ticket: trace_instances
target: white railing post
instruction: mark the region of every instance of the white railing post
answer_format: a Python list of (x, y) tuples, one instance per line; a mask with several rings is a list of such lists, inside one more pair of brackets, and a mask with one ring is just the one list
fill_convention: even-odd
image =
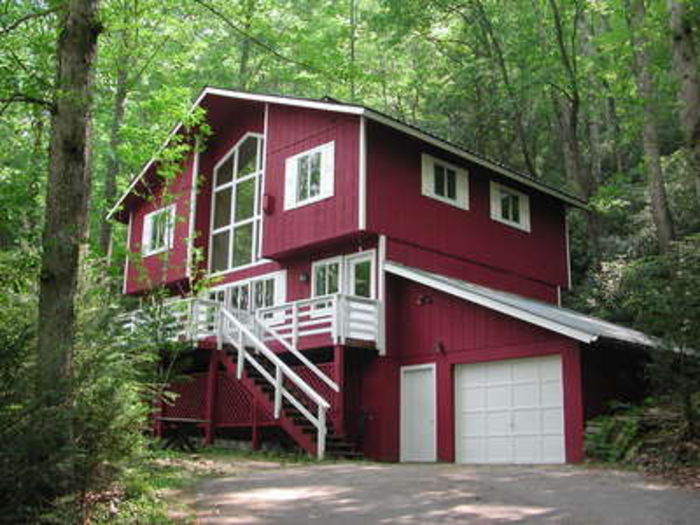
[(283, 376), (281, 367), (277, 366), (276, 368), (275, 379), (274, 406), (274, 418), (277, 419), (280, 417), (281, 409), (282, 398)]
[(344, 344), (346, 335), (345, 318), (345, 311), (346, 305), (345, 296), (339, 294), (335, 296), (335, 309), (333, 318), (335, 335), (334, 340), (340, 344)]
[(299, 307), (297, 302), (292, 303), (292, 344), (295, 348), (298, 346), (299, 330)]
[(216, 327), (217, 349), (221, 351), (223, 347), (224, 335), (224, 325), (225, 321), (221, 307), (215, 307), (211, 306), (211, 308), (214, 308), (214, 314), (216, 321)]
[(318, 411), (318, 419), (317, 444), (317, 458), (320, 460), (324, 459), (325, 454), (327, 429), (326, 422), (326, 408), (320, 405), (319, 404)]

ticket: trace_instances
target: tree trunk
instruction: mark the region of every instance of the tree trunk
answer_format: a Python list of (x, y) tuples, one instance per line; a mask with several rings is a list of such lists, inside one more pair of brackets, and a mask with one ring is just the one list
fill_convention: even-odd
[(630, 29), (635, 74), (637, 81), (637, 88), (639, 95), (643, 102), (643, 127), (642, 131), (643, 145), (649, 187), (652, 216), (656, 231), (657, 242), (661, 251), (665, 253), (674, 237), (674, 225), (667, 198), (660, 157), (660, 152), (657, 128), (655, 120), (655, 108), (653, 102), (653, 86), (652, 79), (649, 69), (649, 63), (646, 39), (640, 31), (643, 27), (646, 13), (644, 0), (632, 0), (629, 13), (630, 17), (628, 21)]
[(97, 38), (101, 30), (97, 17), (98, 0), (70, 0), (67, 4), (57, 44), (57, 71), (55, 89), (55, 111), (52, 117), (49, 176), (47, 191), (39, 299), (38, 326), (38, 365), (37, 388), (50, 405), (58, 405), (65, 401), (66, 390), (72, 371), (75, 311), (74, 301), (79, 273), (81, 245), (85, 242), (88, 228), (88, 208), (90, 189), (90, 141), (93, 63), (96, 52)]
[(700, 205), (700, 62), (695, 46), (692, 24), (688, 21), (685, 2), (677, 0), (668, 0), (668, 8), (670, 16), (670, 25), (672, 36), (673, 60), (675, 70), (680, 82), (678, 95), (680, 106), (680, 119), (691, 161), (691, 175), (694, 179), (697, 198)]
[(119, 148), (121, 144), (120, 133), (124, 118), (127, 93), (128, 74), (124, 67), (119, 67), (117, 71), (116, 88), (110, 132), (110, 150), (105, 178), (103, 195), (106, 208), (101, 219), (99, 242), (100, 252), (105, 255), (108, 261), (111, 259), (112, 237), (112, 222), (106, 219), (106, 213), (115, 203), (117, 189), (116, 185), (121, 166), (119, 155)]

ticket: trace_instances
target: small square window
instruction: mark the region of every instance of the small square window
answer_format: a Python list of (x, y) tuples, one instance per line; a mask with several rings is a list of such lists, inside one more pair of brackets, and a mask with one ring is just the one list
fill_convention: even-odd
[(491, 218), (497, 221), (525, 231), (530, 231), (530, 214), (529, 197), (525, 194), (521, 192), (492, 181), (490, 185), (491, 201)]
[(334, 143), (330, 142), (286, 159), (285, 178), (285, 209), (290, 209), (315, 202), (334, 195)]
[(469, 209), (469, 201), (468, 172), (467, 171), (426, 154), (422, 155), (422, 194), (440, 201), (465, 209)]
[(151, 212), (144, 217), (144, 225), (142, 235), (142, 255), (147, 256), (166, 251), (172, 248), (175, 222), (175, 204)]

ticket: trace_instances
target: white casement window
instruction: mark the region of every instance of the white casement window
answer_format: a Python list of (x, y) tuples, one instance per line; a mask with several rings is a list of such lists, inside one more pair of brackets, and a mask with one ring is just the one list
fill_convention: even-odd
[(330, 142), (285, 159), (285, 185), (284, 206), (285, 210), (291, 209), (315, 202), (333, 196), (334, 192), (334, 142)]
[(210, 271), (215, 274), (250, 265), (260, 260), (260, 250), (262, 233), (261, 218), (263, 139), (262, 135), (247, 133), (214, 168), (214, 187), (212, 197), (211, 233), (210, 246)]
[(422, 154), (422, 194), (445, 203), (467, 210), (469, 209), (469, 179), (468, 172), (464, 169), (431, 156), (427, 154)]
[(343, 261), (341, 256), (335, 258), (318, 261), (312, 264), (312, 296), (320, 296), (338, 293), (341, 291), (342, 275), (342, 271)]
[(144, 217), (144, 225), (142, 235), (141, 250), (143, 256), (149, 256), (169, 250), (173, 247), (174, 239), (175, 215), (176, 206), (174, 204), (168, 206), (149, 213)]
[(490, 186), (490, 203), (491, 219), (528, 232), (530, 231), (530, 208), (529, 197), (524, 193), (496, 182), (491, 181)]

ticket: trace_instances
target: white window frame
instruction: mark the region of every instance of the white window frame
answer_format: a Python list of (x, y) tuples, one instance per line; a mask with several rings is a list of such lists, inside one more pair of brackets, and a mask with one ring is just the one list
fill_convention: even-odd
[(375, 250), (369, 250), (345, 256), (344, 261), (346, 279), (343, 293), (350, 293), (355, 275), (355, 268), (357, 264), (367, 261), (370, 261), (370, 294), (368, 298), (372, 299), (376, 298), (377, 291), (376, 261)]
[[(208, 259), (208, 270), (210, 276), (217, 276), (255, 266), (265, 262), (260, 256), (261, 252), (263, 230), (262, 225), (262, 196), (265, 190), (262, 186), (265, 148), (265, 136), (259, 133), (247, 132), (228, 151), (215, 165), (212, 171), (212, 183), (210, 214), (210, 225)], [(250, 137), (258, 138), (258, 164), (254, 172), (237, 179), (234, 172), (229, 182), (216, 186), (217, 170), (234, 155), (241, 145)], [(253, 230), (252, 234), (255, 241), (252, 251), (251, 262), (240, 266), (232, 266), (233, 253), (234, 231), (237, 227), (245, 226), (251, 222)], [(248, 181), (250, 179), (256, 179), (255, 193), (258, 198), (254, 200), (253, 216), (239, 221), (235, 221), (235, 189), (238, 184)], [(230, 220), (226, 225), (216, 228), (214, 227), (215, 207), (215, 200), (217, 193), (231, 188), (231, 201)], [(214, 235), (225, 232), (229, 232), (226, 268), (214, 271), (213, 267), (214, 259), (213, 255)], [(236, 165), (231, 168), (235, 171)]]
[[(229, 288), (246, 286), (250, 286), (249, 297), (249, 305), (253, 304), (252, 300), (255, 281), (262, 281), (274, 278), (275, 286), (273, 297), (273, 306), (277, 306), (285, 303), (287, 299), (287, 272), (283, 270), (278, 271), (267, 273), (244, 279), (234, 281), (223, 284), (204, 290), (202, 293), (205, 298), (210, 298), (209, 294), (214, 294), (220, 292), (224, 292)], [(255, 310), (249, 308), (251, 312)]]
[(344, 276), (344, 271), (343, 256), (337, 256), (319, 260), (313, 262), (311, 268), (311, 297), (323, 297), (315, 294), (316, 286), (316, 269), (320, 266), (329, 265), (337, 263), (338, 265), (338, 288), (337, 292), (327, 293), (323, 295), (329, 295), (337, 293), (343, 293), (344, 284), (343, 280)]
[[(176, 207), (174, 203), (150, 212), (144, 216), (141, 247), (141, 252), (143, 257), (151, 256), (171, 250), (174, 244), (174, 229), (175, 231)], [(153, 229), (153, 225), (156, 217), (163, 214), (168, 214), (169, 216), (166, 226), (165, 239), (165, 245), (153, 248), (150, 244), (151, 242), (151, 234)]]
[[(421, 185), (422, 195), (426, 196), (439, 201), (465, 210), (469, 210), (469, 173), (466, 169), (424, 153), (421, 155), (422, 175)], [(435, 176), (434, 172), (436, 164), (437, 165), (455, 172), (455, 199), (435, 193), (434, 189), (435, 185)]]
[[(289, 210), (308, 205), (334, 196), (335, 176), (335, 142), (331, 141), (289, 157), (285, 161), (284, 209)], [(299, 165), (302, 158), (316, 154), (320, 152), (320, 172), (319, 191), (317, 195), (301, 200), (298, 199)]]
[[(490, 215), (493, 220), (526, 232), (531, 232), (530, 211), (530, 201), (528, 195), (509, 186), (491, 180), (490, 185)], [(503, 191), (510, 194), (518, 198), (520, 221), (514, 221), (503, 217), (501, 193)]]

